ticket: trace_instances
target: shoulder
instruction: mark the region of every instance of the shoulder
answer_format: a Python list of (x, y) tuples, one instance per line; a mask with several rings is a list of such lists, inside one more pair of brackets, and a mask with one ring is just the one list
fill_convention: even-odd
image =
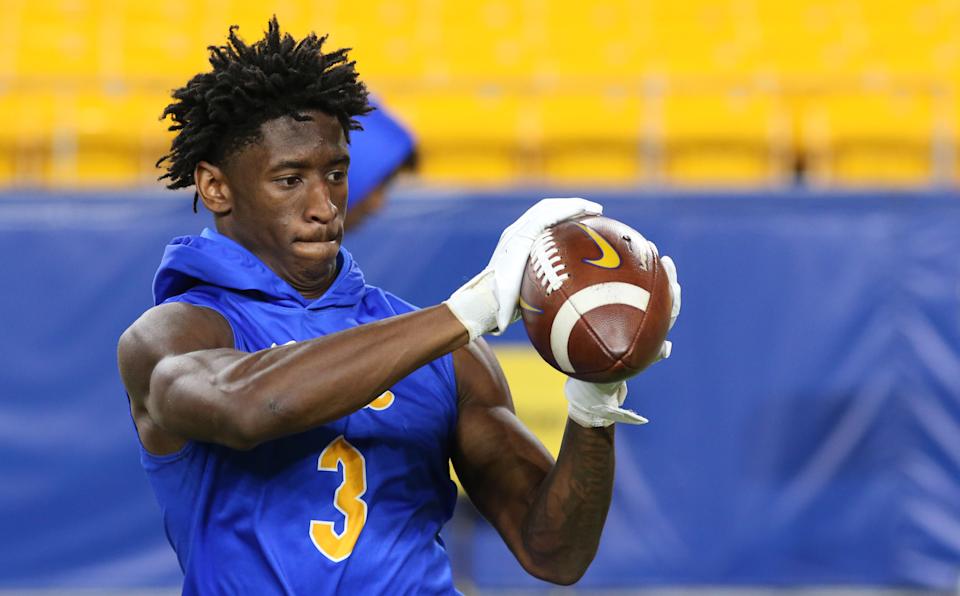
[(165, 358), (199, 350), (233, 346), (233, 332), (226, 320), (214, 310), (181, 302), (172, 302), (159, 305), (147, 311), (122, 333), (118, 343), (118, 367), (129, 401), (129, 406), (141, 443), (149, 452), (159, 454), (176, 452), (184, 445), (184, 439), (172, 436), (158, 427), (149, 413), (146, 405), (154, 372)]
[[(222, 315), (213, 309), (184, 302), (169, 302), (154, 307), (148, 310), (124, 331), (120, 338), (118, 347), (122, 351), (164, 346), (171, 344), (197, 345), (194, 349), (229, 347), (232, 343), (232, 333), (230, 325)], [(222, 345), (227, 340), (231, 340), (228, 345)]]
[(172, 302), (159, 305), (148, 310), (124, 331), (118, 342), (118, 366), (128, 393), (134, 399), (146, 393), (153, 368), (165, 357), (202, 349), (233, 347), (233, 332), (228, 322), (217, 312), (211, 309), (181, 302)]

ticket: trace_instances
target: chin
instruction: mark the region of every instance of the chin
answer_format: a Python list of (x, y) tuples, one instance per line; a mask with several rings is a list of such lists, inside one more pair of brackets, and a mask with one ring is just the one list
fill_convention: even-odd
[(332, 281), (337, 272), (337, 259), (340, 246), (340, 242), (333, 241), (329, 242), (294, 242), (292, 266), (291, 272), (295, 272), (296, 281), (294, 285), (308, 288), (317, 284), (322, 285)]

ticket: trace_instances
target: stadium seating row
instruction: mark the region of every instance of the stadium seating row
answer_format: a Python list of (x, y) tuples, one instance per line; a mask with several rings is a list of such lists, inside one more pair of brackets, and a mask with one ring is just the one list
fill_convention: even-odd
[(568, 0), (493, 0), (482, 2), (432, 0), (345, 2), (207, 0), (157, 3), (99, 0), (6, 1), (0, 25), (0, 182), (62, 186), (141, 183), (154, 179), (153, 163), (170, 138), (157, 118), (171, 89), (206, 67), (204, 46), (222, 42), (229, 23), (238, 23), (245, 38), (256, 38), (273, 12), (297, 36), (311, 30), (332, 31), (331, 44), (350, 46), (369, 85), (418, 132), (423, 155), (423, 175), (432, 180), (473, 183), (524, 180), (714, 184), (775, 184), (801, 173), (820, 184), (917, 184), (956, 179), (956, 141), (960, 130), (960, 39), (955, 34), (960, 4), (952, 0), (813, 0), (801, 3), (770, 0), (609, 0), (586, 5)]
[[(813, 184), (922, 184), (953, 178), (952, 139), (942, 138), (941, 105), (928, 95), (854, 93), (802, 99), (752, 92), (680, 94), (648, 98), (593, 93), (520, 95), (500, 94), (463, 96), (456, 93), (398, 94), (390, 104), (421, 136), (423, 175), (432, 180), (454, 183), (496, 183), (522, 181), (621, 183), (774, 185), (804, 173)], [(0, 182), (57, 186), (150, 183), (156, 176), (154, 161), (164, 153), (170, 138), (158, 116), (167, 100), (163, 93), (51, 93), (41, 92), (0, 95)]]
[(364, 74), (375, 79), (458, 78), (599, 75), (617, 78), (648, 74), (763, 73), (777, 76), (873, 73), (883, 75), (939, 75), (957, 80), (960, 76), (960, 42), (954, 32), (960, 17), (960, 3), (950, 0), (899, 2), (895, 0), (812, 0), (798, 3), (773, 0), (609, 0), (587, 4), (564, 0), (492, 0), (485, 2), (428, 0), (348, 2), (313, 2), (302, 0), (251, 2), (220, 0), (149, 2), (99, 0), (6, 1), (0, 54), (0, 78), (72, 77), (131, 80), (178, 79), (204, 66), (205, 46), (222, 41), (229, 23), (239, 24), (245, 37), (257, 37), (271, 13), (278, 13), (282, 23), (298, 35), (311, 30), (332, 32), (332, 43), (354, 47)]

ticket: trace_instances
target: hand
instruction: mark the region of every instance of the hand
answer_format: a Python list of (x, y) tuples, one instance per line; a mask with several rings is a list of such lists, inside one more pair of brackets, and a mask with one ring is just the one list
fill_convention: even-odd
[(486, 333), (493, 332), (499, 335), (513, 322), (519, 318), (519, 293), (524, 270), (535, 239), (547, 228), (561, 221), (585, 215), (598, 215), (602, 213), (602, 205), (579, 198), (548, 198), (540, 201), (504, 230), (487, 267), (458, 290), (445, 302), (453, 313), (467, 329), (472, 340)]
[[(668, 277), (672, 303), (671, 316), (668, 330), (671, 330), (675, 324), (681, 308), (681, 287), (678, 282), (677, 275), (677, 270), (674, 262), (670, 256), (664, 256), (660, 259), (664, 270)], [(668, 358), (672, 351), (672, 342), (666, 339), (663, 344), (659, 355), (655, 362)], [(659, 255), (658, 249), (654, 243), (648, 242), (655, 254)]]
[(646, 424), (648, 420), (632, 411), (621, 407), (627, 395), (627, 387), (625, 382), (606, 384), (594, 384), (569, 377), (564, 387), (564, 391), (569, 404), (568, 409), (568, 416), (579, 425), (589, 428), (594, 427), (606, 427), (616, 422), (631, 424)]

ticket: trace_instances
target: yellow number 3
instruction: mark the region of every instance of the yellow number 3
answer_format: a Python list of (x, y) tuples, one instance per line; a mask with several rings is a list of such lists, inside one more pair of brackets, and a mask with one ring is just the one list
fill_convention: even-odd
[(318, 471), (337, 471), (340, 464), (343, 468), (343, 481), (335, 492), (334, 505), (344, 516), (343, 532), (337, 534), (334, 529), (334, 522), (310, 520), (310, 536), (313, 543), (320, 552), (333, 562), (340, 562), (350, 556), (365, 524), (367, 515), (367, 503), (360, 498), (365, 494), (367, 486), (366, 481), (365, 460), (362, 454), (341, 435), (329, 444), (320, 455), (318, 461)]

